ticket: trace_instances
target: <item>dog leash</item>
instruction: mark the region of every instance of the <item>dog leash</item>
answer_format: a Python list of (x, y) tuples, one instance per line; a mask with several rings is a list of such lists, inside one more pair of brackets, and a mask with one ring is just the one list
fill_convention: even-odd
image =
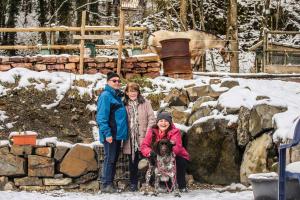
[[(170, 194), (174, 188), (175, 190), (176, 178), (176, 161), (174, 158), (173, 164), (174, 162), (174, 166), (173, 170), (174, 176), (171, 187), (169, 189), (167, 182), (168, 181), (164, 181), (167, 189)], [(162, 168), (159, 162), (157, 162), (157, 167), (159, 171), (162, 175), (168, 176), (168, 172), (167, 174), (166, 170), (162, 169)]]

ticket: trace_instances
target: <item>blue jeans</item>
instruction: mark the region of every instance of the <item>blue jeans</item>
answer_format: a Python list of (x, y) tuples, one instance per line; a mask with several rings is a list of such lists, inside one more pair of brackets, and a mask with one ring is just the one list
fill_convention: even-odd
[(112, 143), (108, 143), (107, 141), (104, 141), (103, 146), (104, 144), (104, 160), (102, 168), (102, 179), (101, 181), (104, 187), (109, 186), (107, 185), (112, 185), (116, 171), (116, 163), (118, 159), (120, 151), (121, 143), (121, 141), (113, 140)]

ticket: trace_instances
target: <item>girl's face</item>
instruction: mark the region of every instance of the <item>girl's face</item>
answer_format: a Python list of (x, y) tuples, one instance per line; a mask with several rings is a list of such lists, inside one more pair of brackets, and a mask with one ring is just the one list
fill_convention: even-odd
[(133, 101), (137, 99), (138, 95), (138, 91), (130, 89), (129, 89), (127, 93), (126, 91), (126, 93), (130, 100), (131, 99)]
[(159, 120), (157, 123), (157, 127), (158, 125), (159, 130), (164, 132), (165, 131), (169, 128), (170, 124), (167, 120), (163, 119)]

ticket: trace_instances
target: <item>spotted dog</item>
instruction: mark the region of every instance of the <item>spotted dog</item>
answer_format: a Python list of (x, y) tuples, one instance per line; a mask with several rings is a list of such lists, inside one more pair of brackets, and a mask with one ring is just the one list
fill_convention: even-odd
[[(161, 191), (160, 184), (162, 182), (164, 182), (166, 186), (167, 192), (174, 192), (175, 196), (180, 196), (179, 193), (176, 181), (176, 166), (175, 155), (172, 151), (172, 148), (174, 144), (172, 144), (169, 140), (163, 139), (156, 143), (153, 150), (155, 151), (157, 155), (156, 158), (155, 162), (151, 161), (149, 163), (149, 167), (146, 173), (146, 183), (145, 187), (146, 191), (143, 193), (146, 194), (152, 193), (154, 195), (158, 195), (159, 191)], [(154, 172), (155, 178), (154, 191), (151, 191), (149, 183), (151, 177)], [(167, 183), (171, 183), (171, 186)]]

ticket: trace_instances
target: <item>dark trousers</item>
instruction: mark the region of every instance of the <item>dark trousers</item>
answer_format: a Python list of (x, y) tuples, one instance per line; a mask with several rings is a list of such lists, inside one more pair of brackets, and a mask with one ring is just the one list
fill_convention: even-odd
[(131, 154), (130, 157), (129, 164), (130, 180), (130, 184), (132, 185), (136, 185), (137, 187), (138, 181), (138, 164), (140, 159), (139, 158), (139, 153), (140, 155), (139, 151), (136, 151), (135, 154), (134, 160), (132, 160)]
[(186, 186), (186, 182), (185, 177), (187, 165), (187, 160), (182, 157), (178, 156), (176, 156), (176, 177), (179, 190), (180, 189), (185, 188)]
[(116, 171), (116, 163), (118, 159), (120, 151), (121, 143), (121, 141), (113, 140), (113, 142), (111, 143), (106, 142), (108, 141), (104, 141), (103, 146), (104, 144), (104, 160), (102, 168), (102, 179), (101, 181), (104, 187), (105, 187), (112, 184), (113, 183)]

